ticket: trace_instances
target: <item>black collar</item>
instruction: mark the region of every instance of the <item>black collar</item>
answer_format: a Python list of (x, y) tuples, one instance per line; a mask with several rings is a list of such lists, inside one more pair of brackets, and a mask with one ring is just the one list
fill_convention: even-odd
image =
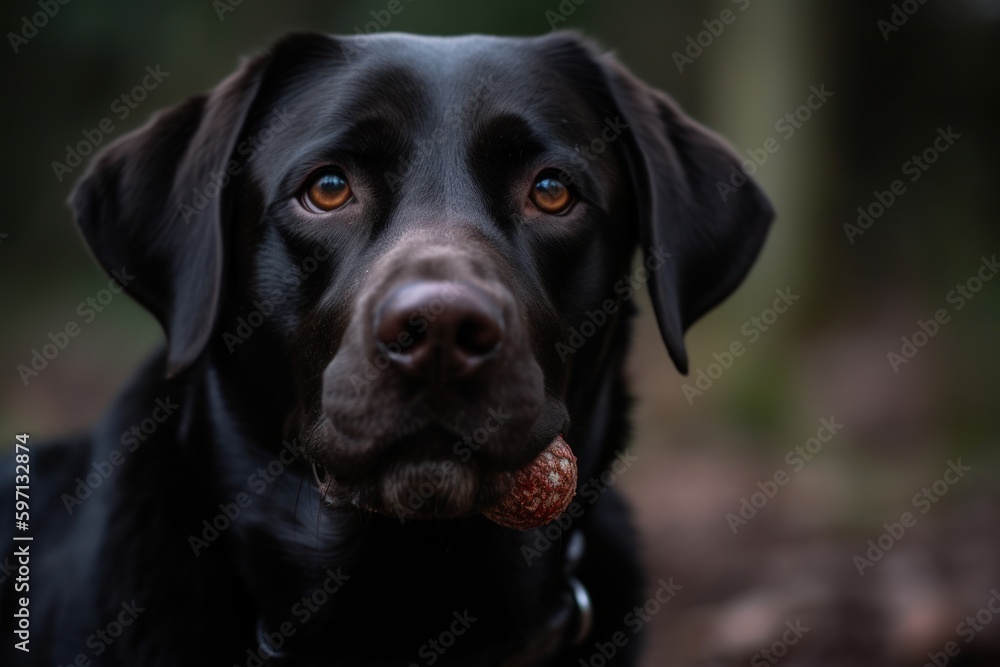
[[(593, 610), (590, 596), (585, 586), (575, 575), (585, 551), (585, 540), (582, 530), (576, 529), (570, 535), (564, 553), (564, 585), (559, 594), (559, 604), (549, 618), (545, 628), (525, 646), (503, 661), (499, 667), (530, 667), (541, 664), (564, 649), (581, 644), (589, 635), (593, 620)], [(286, 648), (278, 649), (270, 642), (263, 617), (259, 617), (256, 628), (256, 639), (260, 656), (274, 666), (289, 664), (294, 655)]]
[(499, 667), (530, 667), (546, 663), (546, 659), (551, 658), (563, 650), (580, 644), (586, 640), (589, 635), (593, 621), (593, 611), (591, 598), (585, 586), (576, 576), (576, 572), (585, 552), (585, 539), (581, 529), (576, 529), (571, 534), (564, 552), (564, 585), (560, 595), (560, 605), (550, 617), (546, 628), (526, 646), (502, 662)]

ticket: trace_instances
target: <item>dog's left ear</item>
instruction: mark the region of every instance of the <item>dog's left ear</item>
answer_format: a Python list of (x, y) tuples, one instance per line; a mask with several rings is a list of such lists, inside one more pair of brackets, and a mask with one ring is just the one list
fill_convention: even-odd
[[(774, 215), (771, 204), (757, 183), (742, 173), (740, 161), (723, 140), (685, 115), (668, 96), (642, 83), (609, 55), (596, 55), (614, 101), (628, 127), (622, 136), (626, 144), (625, 154), (635, 192), (640, 236), (648, 265), (660, 264), (651, 277), (651, 295), (661, 334), (672, 360), (682, 373), (687, 373), (688, 360), (683, 338), (685, 330), (702, 315), (726, 298), (743, 280), (758, 255)], [(664, 252), (670, 256), (663, 262)]]

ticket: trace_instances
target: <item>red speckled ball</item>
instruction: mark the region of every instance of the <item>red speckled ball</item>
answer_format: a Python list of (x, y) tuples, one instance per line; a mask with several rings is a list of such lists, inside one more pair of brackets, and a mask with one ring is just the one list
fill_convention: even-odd
[(484, 516), (502, 526), (524, 531), (546, 525), (560, 515), (569, 505), (576, 493), (577, 479), (577, 460), (571, 449), (562, 436), (558, 436), (536, 459), (513, 475), (513, 488), (497, 503), (483, 512)]

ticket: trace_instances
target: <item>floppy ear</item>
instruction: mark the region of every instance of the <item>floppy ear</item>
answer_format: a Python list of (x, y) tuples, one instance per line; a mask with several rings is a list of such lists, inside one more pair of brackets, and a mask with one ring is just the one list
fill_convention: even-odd
[(248, 62), (208, 95), (195, 97), (154, 117), (148, 124), (114, 143), (95, 160), (70, 197), (79, 225), (94, 255), (108, 272), (121, 271), (126, 291), (156, 316), (168, 337), (167, 374), (172, 377), (193, 363), (205, 347), (213, 329), (222, 290), (223, 254), (220, 170), (225, 172), (260, 83), (267, 60), (266, 56)]
[(630, 175), (636, 189), (639, 230), (644, 252), (649, 260), (653, 250), (670, 256), (651, 277), (651, 295), (661, 334), (672, 360), (681, 372), (687, 374), (688, 362), (683, 338), (685, 330), (697, 319), (727, 297), (744, 279), (760, 250), (774, 214), (771, 204), (757, 184), (742, 173), (739, 160), (723, 140), (685, 115), (671, 99), (637, 79), (609, 55), (599, 56), (612, 96), (629, 129), (623, 135)]

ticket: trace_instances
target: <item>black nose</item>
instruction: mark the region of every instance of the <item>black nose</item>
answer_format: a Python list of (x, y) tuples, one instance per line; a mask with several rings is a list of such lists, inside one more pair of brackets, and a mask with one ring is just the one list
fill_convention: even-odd
[(501, 346), (504, 332), (500, 309), (492, 298), (477, 288), (461, 283), (437, 281), (423, 281), (406, 284), (390, 293), (376, 309), (375, 332), (378, 347), (400, 371), (409, 376), (433, 382), (441, 382), (468, 377), (483, 369)]

